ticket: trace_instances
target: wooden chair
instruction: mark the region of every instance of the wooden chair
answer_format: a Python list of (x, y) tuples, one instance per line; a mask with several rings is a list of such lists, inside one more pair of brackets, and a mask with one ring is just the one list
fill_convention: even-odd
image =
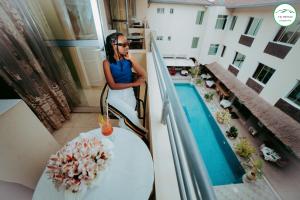
[[(140, 94), (140, 86), (136, 87), (133, 87), (134, 92), (137, 104), (136, 105), (136, 110), (138, 115), (137, 117), (142, 120), (143, 127), (145, 127), (146, 110), (147, 98), (147, 94), (148, 86), (146, 81), (145, 84), (145, 89), (141, 99)], [(149, 146), (149, 142), (147, 138), (147, 132), (146, 132), (142, 130), (134, 124), (122, 113), (121, 113), (112, 106), (108, 104), (108, 108), (110, 116), (116, 117), (116, 114), (122, 118), (123, 118), (126, 125), (132, 130)], [(103, 116), (105, 112), (104, 108), (104, 104), (106, 104), (107, 97), (108, 93), (108, 84), (107, 82), (101, 92), (100, 101), (100, 107), (101, 113)], [(135, 73), (133, 73), (134, 77)]]
[[(143, 99), (141, 99), (139, 93), (140, 95), (140, 87), (133, 87), (134, 91), (137, 102), (136, 109), (138, 113), (138, 118), (143, 120), (143, 126), (145, 126), (145, 119), (147, 99), (147, 92), (148, 86), (146, 81), (145, 83), (145, 91), (143, 97)], [(106, 101), (108, 92), (108, 84), (107, 82), (101, 92), (100, 101), (100, 106), (101, 114), (104, 115), (104, 105)]]

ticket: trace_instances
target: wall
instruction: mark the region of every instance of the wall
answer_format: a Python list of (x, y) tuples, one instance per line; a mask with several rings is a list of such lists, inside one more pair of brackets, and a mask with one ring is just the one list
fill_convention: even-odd
[(147, 71), (146, 56), (146, 51), (144, 50), (136, 50), (132, 49), (134, 50), (130, 50), (130, 52), (134, 57), (137, 61), (140, 66), (146, 71)]
[[(280, 27), (273, 18), (273, 12), (276, 6), (228, 9), (220, 6), (206, 7), (191, 5), (181, 5), (171, 4), (151, 3), (147, 11), (147, 18), (151, 30), (156, 32), (156, 35), (164, 36), (163, 41), (156, 41), (162, 55), (184, 55), (197, 58), (201, 64), (208, 64), (217, 61), (226, 69), (233, 61), (236, 51), (244, 54), (246, 58), (237, 76), (238, 79), (245, 84), (255, 71), (259, 63), (264, 64), (276, 70), (271, 78), (266, 85), (260, 83), (264, 87), (259, 95), (273, 105), (281, 98), (290, 101), (285, 98), (294, 87), (298, 80), (300, 80), (300, 69), (297, 65), (297, 58), (300, 54), (300, 39), (292, 48), (284, 60), (263, 52), (268, 43), (273, 40)], [(240, 37), (244, 33), (250, 17), (254, 17), (263, 18), (263, 21), (251, 47), (239, 44)], [(233, 31), (229, 30), (231, 19), (228, 19), (224, 30), (215, 29), (217, 16), (220, 15), (234, 15), (238, 17)], [(199, 25), (195, 25), (197, 10), (205, 10), (203, 24)], [(217, 55), (208, 55), (208, 52), (210, 44), (220, 44)], [(192, 50), (191, 45), (193, 37), (200, 37), (198, 48)], [(220, 57), (223, 45), (227, 45), (224, 57)], [(164, 14), (157, 14), (157, 8), (165, 8)], [(296, 11), (300, 14), (300, 4), (294, 5)], [(170, 14), (170, 8), (174, 8), (174, 14)], [(300, 107), (291, 102), (289, 103), (300, 109)], [(172, 37), (171, 41), (167, 40), (168, 35)]]
[(0, 189), (1, 199), (6, 200), (31, 200), (33, 195), (33, 190), (19, 184), (14, 183), (6, 182), (0, 180)]
[(159, 88), (158, 80), (154, 64), (155, 61), (151, 52), (148, 52), (146, 56), (148, 71), (148, 79), (151, 84), (149, 84), (148, 93), (148, 100), (149, 112), (150, 146), (152, 154), (153, 159), (153, 163), (155, 174), (154, 184), (155, 190), (155, 199), (160, 200), (177, 200), (181, 199), (180, 196), (175, 168), (170, 143), (167, 126), (161, 123), (162, 103), (161, 96)]
[(148, 6), (147, 0), (136, 0), (136, 19), (143, 21), (146, 19), (147, 14), (146, 10)]
[[(199, 25), (194, 22), (196, 22), (197, 12), (200, 10), (205, 10), (205, 8), (201, 6), (187, 5), (165, 4), (151, 3), (149, 8), (147, 10), (147, 19), (151, 30), (156, 32), (156, 34), (164, 37), (162, 41), (156, 41), (162, 55), (184, 55), (188, 57), (198, 57), (200, 53), (200, 48), (202, 45), (201, 43), (204, 31), (204, 25)], [(199, 37), (198, 48), (191, 48), (192, 42), (193, 37)], [(164, 8), (164, 14), (157, 14), (157, 8)], [(174, 13), (170, 15), (170, 8), (174, 8)], [(171, 42), (166, 38), (171, 35)], [(205, 14), (203, 18), (206, 18)]]
[[(230, 22), (226, 24), (226, 30), (223, 31), (224, 38), (219, 43), (226, 46), (226, 50), (223, 58), (220, 56), (222, 48), (219, 48), (218, 54), (215, 57), (216, 61), (220, 63), (223, 67), (228, 68), (229, 64), (232, 64), (236, 50), (246, 56), (246, 58), (237, 76), (237, 77), (241, 82), (246, 83), (249, 77), (253, 77), (252, 76), (260, 62), (276, 70), (275, 72), (266, 85), (262, 84), (265, 87), (259, 95), (271, 104), (274, 105), (278, 99), (287, 95), (295, 85), (300, 78), (300, 69), (297, 65), (297, 54), (299, 57), (300, 49), (300, 40), (296, 43), (288, 54), (285, 59), (281, 59), (263, 52), (269, 41), (272, 41), (280, 27), (273, 19), (273, 11), (275, 6), (271, 7), (234, 9), (232, 15), (238, 16), (233, 32), (229, 30)], [(238, 43), (240, 36), (244, 33), (250, 17), (256, 17), (263, 18), (263, 21), (251, 47), (250, 47)], [(295, 6), (296, 10), (300, 12), (300, 6)]]
[(201, 36), (200, 39), (201, 40), (200, 47), (200, 54), (196, 57), (202, 65), (203, 64), (208, 64), (214, 62), (217, 58), (213, 55), (208, 55), (208, 52), (211, 44), (220, 44), (224, 37), (224, 32), (223, 30), (215, 29), (216, 22), (218, 15), (228, 15), (228, 9), (227, 11), (224, 7), (220, 7), (214, 6), (216, 7), (208, 7), (204, 15), (203, 28), (202, 38)]
[(60, 146), (29, 108), (22, 100), (19, 103), (0, 115), (0, 155), (1, 159), (0, 180), (9, 182), (18, 183), (30, 188), (34, 189), (46, 165), (46, 163), (50, 155), (58, 150)]

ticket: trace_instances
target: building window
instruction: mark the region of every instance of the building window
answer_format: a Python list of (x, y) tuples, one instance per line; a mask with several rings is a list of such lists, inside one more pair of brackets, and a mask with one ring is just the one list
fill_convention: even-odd
[(208, 52), (208, 55), (216, 55), (218, 50), (219, 44), (211, 44)]
[(171, 41), (171, 36), (168, 36), (168, 41)]
[(226, 46), (224, 44), (223, 47), (221, 54), (221, 57), (223, 57), (226, 49)]
[(156, 40), (163, 40), (163, 36), (158, 36), (157, 35)]
[(199, 37), (193, 37), (192, 42), (192, 47), (190, 48), (197, 48), (198, 46)]
[(245, 33), (247, 35), (255, 36), (257, 33), (259, 29), (262, 22), (262, 20), (263, 19), (259, 18), (250, 17), (250, 19), (247, 26)]
[(164, 14), (164, 8), (157, 8), (157, 13), (160, 14)]
[(232, 64), (237, 67), (240, 68), (241, 68), (242, 65), (245, 59), (245, 55), (242, 54), (238, 52), (236, 52), (234, 59)]
[(275, 71), (275, 70), (263, 64), (259, 63), (259, 64), (256, 70), (253, 75), (253, 78), (265, 84), (267, 83)]
[(198, 25), (202, 24), (204, 15), (204, 11), (198, 11), (197, 13), (196, 24), (200, 24)]
[(229, 16), (225, 15), (218, 15), (217, 21), (216, 22), (215, 29), (220, 29), (224, 30), (227, 20), (227, 17)]
[(237, 20), (237, 16), (232, 16), (231, 24), (230, 25), (229, 30), (233, 30), (235, 26)]
[(172, 8), (170, 8), (170, 14), (173, 14), (174, 13), (174, 9)]
[(295, 103), (299, 106), (300, 106), (300, 81), (298, 81), (298, 82), (292, 91), (291, 91), (287, 97), (287, 98)]
[(295, 44), (300, 36), (300, 21), (296, 21), (298, 22), (294, 22), (292, 25), (284, 27), (281, 27), (274, 39), (274, 41), (283, 42), (281, 43)]

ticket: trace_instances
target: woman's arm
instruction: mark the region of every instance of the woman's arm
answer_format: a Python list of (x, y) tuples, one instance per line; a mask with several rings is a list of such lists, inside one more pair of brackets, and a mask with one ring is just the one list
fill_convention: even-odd
[(142, 83), (139, 81), (138, 81), (131, 83), (115, 83), (115, 82), (112, 76), (109, 63), (107, 60), (104, 60), (103, 63), (103, 69), (105, 76), (107, 82), (110, 88), (113, 89), (117, 90), (124, 89), (141, 85)]
[(145, 82), (146, 78), (146, 74), (144, 69), (140, 66), (136, 59), (129, 53), (124, 57), (127, 59), (131, 61), (133, 68), (137, 74), (138, 75), (138, 79), (137, 81)]

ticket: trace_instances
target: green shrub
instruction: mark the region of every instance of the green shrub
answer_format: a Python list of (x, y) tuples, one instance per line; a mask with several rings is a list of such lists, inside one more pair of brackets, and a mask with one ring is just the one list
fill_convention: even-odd
[(198, 78), (197, 77), (200, 73), (200, 67), (198, 66), (194, 66), (196, 67), (192, 67), (189, 71), (190, 72), (192, 77), (194, 78)]
[(206, 101), (211, 102), (209, 101), (213, 100), (214, 93), (213, 92), (209, 92), (204, 95), (204, 96), (206, 100)]
[(255, 149), (249, 142), (246, 138), (242, 138), (239, 143), (236, 144), (235, 149), (238, 155), (239, 155), (244, 158), (248, 158), (252, 155), (251, 154), (255, 152)]
[(255, 172), (258, 178), (261, 178), (263, 174), (263, 161), (260, 159), (255, 159), (253, 162), (253, 168), (252, 168)]
[(204, 85), (204, 81), (202, 79), (198, 79), (197, 81), (196, 79), (196, 85), (204, 86), (202, 85)]
[(238, 135), (238, 131), (236, 127), (235, 126), (231, 126), (229, 130), (227, 132), (227, 136), (232, 138), (236, 138)]

